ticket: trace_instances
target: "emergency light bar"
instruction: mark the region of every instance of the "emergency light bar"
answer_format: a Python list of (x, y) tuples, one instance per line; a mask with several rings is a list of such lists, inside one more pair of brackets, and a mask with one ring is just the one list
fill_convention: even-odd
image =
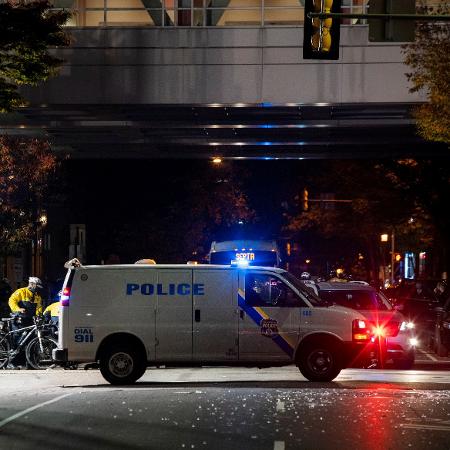
[(249, 266), (249, 261), (245, 259), (240, 259), (236, 260), (231, 260), (231, 265), (233, 266), (242, 267), (240, 268), (245, 268)]
[(60, 299), (60, 305), (63, 306), (69, 306), (70, 293), (70, 289), (69, 287), (65, 287), (61, 294)]

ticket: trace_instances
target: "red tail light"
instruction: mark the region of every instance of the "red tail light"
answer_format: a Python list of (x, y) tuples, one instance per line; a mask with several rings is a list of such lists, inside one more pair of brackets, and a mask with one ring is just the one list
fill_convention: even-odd
[(70, 289), (69, 287), (65, 287), (62, 292), (60, 298), (60, 305), (63, 306), (69, 306), (70, 294)]
[(397, 336), (398, 333), (400, 328), (400, 322), (395, 321), (391, 321), (383, 324), (379, 324), (373, 323), (372, 326), (372, 334), (377, 337), (393, 337)]
[(369, 342), (372, 336), (372, 330), (367, 321), (355, 319), (352, 323), (352, 338), (354, 342), (358, 342), (362, 343)]

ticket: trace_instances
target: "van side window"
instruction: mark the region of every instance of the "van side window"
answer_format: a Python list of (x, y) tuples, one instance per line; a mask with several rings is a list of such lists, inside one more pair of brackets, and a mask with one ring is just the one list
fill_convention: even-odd
[(246, 276), (246, 283), (245, 287), (246, 303), (252, 306), (261, 306), (292, 307), (306, 307), (307, 305), (286, 285), (279, 278), (264, 274), (256, 274), (248, 273)]

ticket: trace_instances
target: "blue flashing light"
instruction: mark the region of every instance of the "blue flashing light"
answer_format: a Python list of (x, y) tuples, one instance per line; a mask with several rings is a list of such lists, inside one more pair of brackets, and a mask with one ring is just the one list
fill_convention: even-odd
[(66, 287), (61, 293), (59, 296), (60, 298), (60, 305), (63, 306), (69, 306), (70, 298), (70, 288)]

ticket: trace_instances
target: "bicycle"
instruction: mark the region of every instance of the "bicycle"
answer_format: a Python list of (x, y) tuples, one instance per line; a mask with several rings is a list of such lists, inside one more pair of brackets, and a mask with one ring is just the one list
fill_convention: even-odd
[(33, 369), (44, 369), (54, 364), (52, 357), (52, 350), (57, 347), (57, 341), (50, 337), (51, 331), (50, 326), (44, 322), (43, 317), (33, 317), (33, 325), (17, 329), (13, 329), (13, 324), (18, 318), (14, 316), (13, 317), (1, 319), (0, 334), (0, 369), (5, 367), (18, 355), (25, 350), (26, 363)]

